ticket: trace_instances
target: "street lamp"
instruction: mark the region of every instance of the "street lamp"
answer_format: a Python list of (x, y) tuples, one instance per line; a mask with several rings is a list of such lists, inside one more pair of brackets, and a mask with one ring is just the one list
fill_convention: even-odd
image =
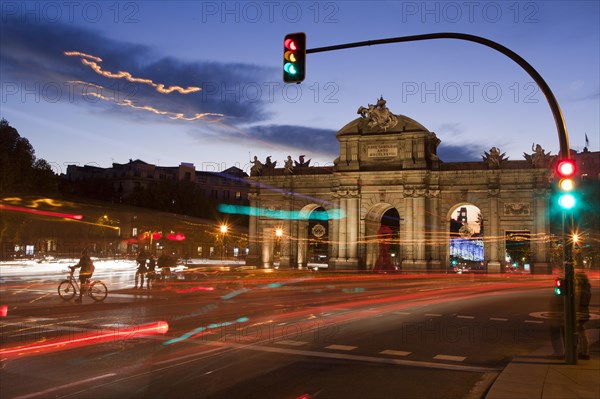
[(223, 224), (220, 227), (221, 236), (222, 240), (222, 244), (221, 257), (222, 262), (224, 261), (224, 257), (225, 241), (224, 241), (226, 233), (227, 233), (228, 229), (227, 225)]

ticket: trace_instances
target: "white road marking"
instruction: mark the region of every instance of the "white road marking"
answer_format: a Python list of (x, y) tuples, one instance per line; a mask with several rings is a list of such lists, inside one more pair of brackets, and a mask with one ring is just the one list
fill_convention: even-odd
[(40, 396), (46, 396), (51, 393), (57, 391), (68, 388), (71, 388), (75, 386), (89, 383), (97, 380), (115, 376), (118, 375), (115, 373), (110, 373), (98, 376), (87, 379), (74, 382), (47, 389), (46, 390), (33, 393), (26, 395), (16, 397), (13, 399), (26, 399), (35, 397)]
[(398, 312), (392, 312), (392, 314), (401, 315), (409, 315), (412, 313), (408, 312), (402, 312), (396, 311)]
[(458, 318), (465, 319), (473, 319), (475, 318), (474, 316), (460, 315), (455, 316)]
[(526, 320), (523, 322), (528, 323), (539, 324), (543, 324), (543, 321), (535, 320)]
[(346, 354), (344, 353), (321, 352), (295, 349), (289, 348), (273, 347), (257, 345), (247, 345), (232, 343), (227, 343), (212, 341), (206, 343), (210, 345), (235, 348), (245, 350), (250, 350), (275, 353), (295, 355), (298, 356), (308, 356), (333, 359), (368, 362), (399, 365), (437, 369), (478, 372), (482, 373), (493, 372), (498, 372), (502, 368), (491, 368), (453, 364), (447, 364), (436, 362), (428, 362), (389, 358)]
[(292, 346), (300, 346), (308, 344), (308, 342), (303, 341), (285, 340), (275, 342), (278, 344)]
[(426, 313), (425, 316), (430, 317), (442, 317), (442, 314), (432, 313)]
[(406, 356), (411, 354), (412, 352), (401, 351), (395, 350), (383, 350), (385, 351), (381, 351), (380, 354), (384, 354), (396, 356)]
[(460, 362), (464, 361), (466, 358), (467, 357), (458, 356), (446, 355), (440, 354), (435, 356), (434, 355), (434, 359), (439, 360), (443, 360)]
[(333, 344), (335, 345), (330, 345), (324, 348), (327, 348), (325, 349), (340, 350), (349, 351), (353, 350), (357, 348), (356, 346), (338, 345), (337, 345)]
[(500, 318), (490, 317), (489, 320), (494, 321), (508, 321), (508, 319), (506, 318)]

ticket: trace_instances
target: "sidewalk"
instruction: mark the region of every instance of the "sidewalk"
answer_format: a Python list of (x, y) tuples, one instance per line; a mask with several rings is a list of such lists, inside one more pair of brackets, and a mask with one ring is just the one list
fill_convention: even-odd
[(548, 399), (591, 398), (595, 399), (600, 398), (600, 348), (599, 335), (600, 329), (589, 329), (588, 334), (590, 345), (590, 360), (578, 360), (577, 365), (566, 365), (563, 360), (553, 360), (548, 356), (552, 351), (550, 345), (541, 348), (527, 357), (515, 357), (512, 361), (502, 372), (493, 384), (485, 398), (490, 399), (524, 399), (539, 398)]

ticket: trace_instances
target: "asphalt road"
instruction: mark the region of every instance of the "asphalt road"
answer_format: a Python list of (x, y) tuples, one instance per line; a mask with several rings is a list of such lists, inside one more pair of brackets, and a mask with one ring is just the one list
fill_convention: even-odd
[[(79, 398), (347, 398), (480, 398), (512, 356), (527, 354), (548, 343), (548, 302), (552, 292), (552, 276), (394, 275), (332, 275), (316, 273), (262, 274), (247, 272), (246, 276), (226, 273), (193, 282), (175, 282), (150, 290), (132, 290), (124, 282), (119, 290), (112, 288), (105, 303), (93, 303), (89, 297), (80, 305), (59, 300), (55, 293), (57, 283), (51, 278), (35, 279), (25, 276), (2, 282), (2, 303), (8, 303), (8, 315), (2, 319), (2, 362), (0, 391), (2, 398), (72, 397)], [(589, 325), (599, 327), (596, 318)]]

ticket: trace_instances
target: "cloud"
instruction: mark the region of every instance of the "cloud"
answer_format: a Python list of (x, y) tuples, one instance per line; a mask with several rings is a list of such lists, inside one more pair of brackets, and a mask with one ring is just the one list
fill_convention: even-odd
[(253, 126), (243, 129), (243, 133), (240, 133), (240, 138), (246, 139), (257, 140), (277, 145), (293, 147), (299, 150), (306, 150), (306, 152), (317, 152), (326, 155), (337, 156), (339, 149), (339, 144), (336, 138), (336, 131), (331, 129), (324, 129), (301, 126), (289, 125), (259, 125)]
[[(186, 62), (170, 57), (162, 57), (157, 50), (144, 45), (128, 43), (107, 38), (102, 33), (74, 25), (51, 23), (23, 23), (13, 18), (5, 18), (1, 27), (0, 63), (3, 89), (15, 84), (18, 89), (40, 90), (44, 96), (44, 88), (51, 86), (64, 91), (59, 100), (74, 102), (92, 109), (137, 118), (151, 117), (167, 119), (174, 115), (183, 115), (182, 119), (194, 119), (195, 115), (223, 115), (224, 122), (232, 125), (265, 121), (269, 116), (266, 97), (247, 97), (248, 88), (260, 87), (261, 83), (274, 73), (274, 68), (250, 64), (221, 63), (207, 60)], [(150, 109), (157, 110), (152, 116), (144, 112)], [(71, 82), (84, 82), (74, 86)], [(123, 108), (123, 101), (129, 104)]]
[(480, 161), (481, 159), (482, 149), (472, 144), (459, 145), (445, 144), (442, 142), (438, 148), (437, 153), (440, 159), (445, 162), (461, 162)]

